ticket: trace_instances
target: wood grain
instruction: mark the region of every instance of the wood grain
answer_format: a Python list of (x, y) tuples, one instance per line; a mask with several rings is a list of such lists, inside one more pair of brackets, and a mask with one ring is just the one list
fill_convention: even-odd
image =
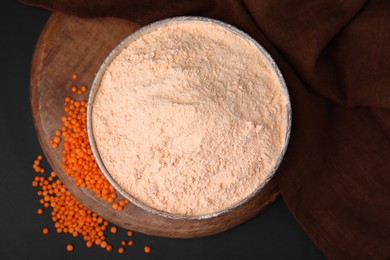
[[(98, 69), (105, 58), (114, 47), (129, 34), (140, 27), (136, 24), (125, 20), (113, 18), (86, 19), (56, 12), (51, 16), (44, 29), (37, 44), (32, 63), (30, 92), (33, 117), (37, 134), (43, 150), (49, 162), (61, 180), (76, 198), (88, 208), (109, 221), (121, 227), (151, 235), (182, 238), (199, 237), (216, 234), (236, 226), (253, 217), (275, 200), (280, 193), (272, 181), (255, 197), (241, 207), (218, 217), (204, 220), (178, 220), (161, 217), (145, 211), (130, 203), (121, 211), (113, 210), (110, 204), (100, 199), (88, 189), (79, 187), (75, 185), (73, 178), (66, 176), (61, 167), (61, 148), (53, 149), (50, 145), (49, 140), (62, 125), (61, 118), (63, 114), (63, 104), (66, 96), (72, 96), (71, 88), (73, 84), (90, 86)], [(75, 72), (79, 73), (79, 78), (75, 81), (71, 80), (71, 75)], [(81, 98), (86, 100), (89, 93), (84, 93)]]

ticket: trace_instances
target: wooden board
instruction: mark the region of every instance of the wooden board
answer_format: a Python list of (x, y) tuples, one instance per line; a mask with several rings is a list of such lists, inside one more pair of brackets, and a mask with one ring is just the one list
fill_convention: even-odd
[[(124, 228), (156, 236), (185, 238), (206, 236), (219, 233), (236, 226), (253, 217), (275, 200), (280, 193), (272, 181), (253, 199), (240, 208), (215, 218), (203, 220), (175, 220), (151, 214), (130, 203), (121, 211), (113, 210), (110, 204), (97, 197), (94, 193), (86, 188), (82, 188), (75, 185), (73, 178), (66, 176), (61, 167), (61, 149), (53, 149), (49, 142), (55, 131), (62, 126), (61, 117), (63, 113), (63, 104), (66, 96), (72, 96), (71, 87), (74, 82), (80, 87), (82, 83), (90, 87), (100, 65), (111, 50), (129, 34), (140, 27), (136, 24), (125, 20), (113, 18), (86, 19), (60, 13), (53, 13), (42, 33), (36, 47), (32, 63), (30, 92), (33, 117), (36, 131), (44, 152), (50, 164), (62, 181), (77, 199), (87, 207), (112, 223)], [(75, 72), (79, 73), (79, 78), (75, 81), (71, 80), (71, 75)], [(81, 96), (85, 101), (88, 96), (87, 92)]]

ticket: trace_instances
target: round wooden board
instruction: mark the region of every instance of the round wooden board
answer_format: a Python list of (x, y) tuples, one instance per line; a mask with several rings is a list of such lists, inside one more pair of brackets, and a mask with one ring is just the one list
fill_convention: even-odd
[[(112, 223), (127, 229), (136, 231), (151, 235), (182, 238), (199, 237), (216, 234), (236, 226), (253, 217), (270, 204), (278, 197), (279, 192), (272, 181), (253, 199), (239, 208), (218, 217), (204, 220), (183, 220), (171, 219), (151, 214), (130, 203), (121, 211), (114, 210), (109, 203), (105, 202), (88, 189), (76, 186), (72, 177), (67, 177), (61, 166), (61, 146), (57, 149), (53, 149), (49, 142), (56, 130), (61, 128), (62, 124), (63, 107), (65, 96), (72, 96), (71, 88), (73, 84), (91, 86), (96, 72), (105, 58), (114, 47), (129, 34), (138, 29), (139, 25), (122, 19), (110, 18), (86, 19), (56, 12), (52, 14), (41, 35), (36, 47), (32, 63), (30, 92), (33, 117), (37, 134), (43, 150), (49, 162), (61, 180), (78, 200), (87, 207)], [(88, 96), (87, 92), (80, 96), (74, 94), (76, 98), (87, 100)], [(79, 78), (75, 81), (70, 78), (73, 72), (79, 73)]]

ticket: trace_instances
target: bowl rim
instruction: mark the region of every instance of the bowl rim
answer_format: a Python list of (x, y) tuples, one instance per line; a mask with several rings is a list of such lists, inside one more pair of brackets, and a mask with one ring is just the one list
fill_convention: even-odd
[[(130, 34), (117, 45), (111, 51), (100, 66), (94, 78), (88, 98), (87, 113), (87, 133), (93, 155), (101, 171), (113, 187), (125, 198), (138, 207), (150, 213), (166, 218), (184, 220), (198, 220), (214, 218), (232, 211), (237, 208), (242, 206), (252, 199), (265, 187), (275, 174), (281, 163), (285, 155), (290, 139), (292, 113), (291, 110), (291, 102), (287, 86), (282, 74), (271, 55), (254, 39), (250, 35), (227, 23), (219, 20), (198, 16), (178, 16), (176, 17), (166, 18), (149, 24)], [(144, 204), (132, 196), (121, 187), (110, 174), (106, 168), (101, 158), (94, 139), (92, 123), (92, 115), (94, 99), (106, 70), (109, 65), (123, 49), (128, 43), (137, 39), (150, 30), (172, 23), (178, 23), (181, 22), (205, 22), (220, 26), (253, 43), (256, 47), (266, 59), (276, 74), (281, 86), (283, 92), (286, 98), (286, 110), (287, 114), (286, 131), (284, 145), (281, 150), (278, 158), (274, 166), (262, 183), (248, 196), (230, 207), (211, 213), (200, 215), (182, 215), (166, 212), (156, 209)]]

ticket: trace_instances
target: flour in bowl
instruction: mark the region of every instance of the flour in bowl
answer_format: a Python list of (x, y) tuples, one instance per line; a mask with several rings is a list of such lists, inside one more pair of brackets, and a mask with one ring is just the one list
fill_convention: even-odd
[(98, 152), (105, 167), (118, 185), (137, 201), (151, 208), (174, 215), (195, 216), (210, 214), (232, 207), (252, 194), (272, 172), (286, 143), (286, 135), (288, 120), (288, 98), (274, 69), (255, 44), (221, 25), (203, 21), (177, 21), (148, 30), (131, 40), (111, 62), (104, 73), (93, 103), (92, 118), (92, 130)]

